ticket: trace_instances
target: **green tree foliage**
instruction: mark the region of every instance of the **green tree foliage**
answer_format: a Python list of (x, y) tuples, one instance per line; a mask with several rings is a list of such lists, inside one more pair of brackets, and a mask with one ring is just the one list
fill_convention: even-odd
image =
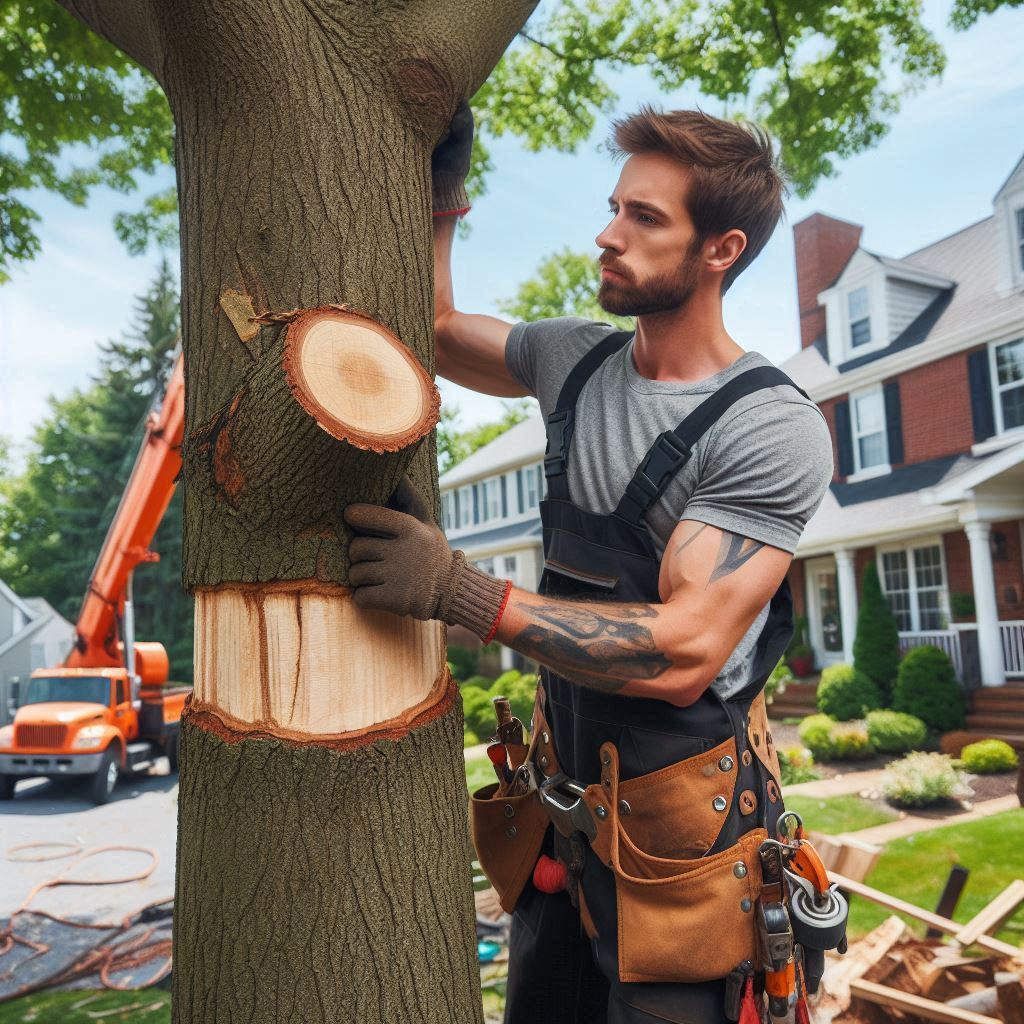
[[(100, 371), (91, 384), (62, 399), (50, 398), (50, 415), (36, 428), (26, 467), (18, 476), (3, 478), (0, 505), (0, 576), (20, 594), (42, 596), (74, 622), (94, 564), (134, 463), (151, 403), (162, 395), (172, 364), (178, 331), (178, 295), (169, 265), (164, 261), (149, 292), (137, 300), (134, 323), (123, 339), (101, 346)], [(140, 565), (134, 577), (137, 638), (160, 640), (168, 648), (175, 680), (192, 679), (192, 608), (180, 585), (182, 521), (180, 493), (176, 493), (151, 546), (161, 555), (161, 562)]]
[(882, 591), (876, 564), (872, 561), (866, 565), (862, 579), (862, 592), (853, 649), (855, 668), (872, 679), (881, 691), (883, 702), (888, 703), (900, 660), (898, 627)]
[[(50, 0), (4, 0), (0, 5), (0, 90), (4, 98), (3, 136), (0, 140), (0, 281), (7, 280), (10, 264), (35, 257), (41, 247), (34, 225), (40, 217), (24, 200), (24, 189), (43, 188), (55, 192), (76, 205), (84, 205), (93, 187), (103, 184), (125, 193), (137, 188), (136, 173), (151, 172), (172, 161), (174, 124), (163, 92), (149, 74)], [(147, 210), (160, 201), (160, 196), (147, 200)]]
[(965, 30), (973, 25), (982, 15), (991, 14), (1002, 8), (1016, 8), (1024, 6), (1024, 0), (955, 0), (950, 17), (950, 24), (958, 30)]
[(529, 410), (529, 402), (523, 398), (509, 402), (502, 402), (503, 414), (498, 420), (477, 425), (461, 431), (455, 426), (459, 415), (459, 406), (452, 404), (442, 408), (436, 431), (439, 474), (446, 472), (477, 450), (492, 441), (513, 426), (525, 419)]
[(517, 320), (526, 321), (565, 316), (577, 316), (608, 323), (623, 329), (633, 329), (633, 319), (608, 313), (598, 303), (597, 294), (600, 283), (599, 266), (594, 256), (572, 251), (568, 247), (544, 259), (533, 277), (520, 285), (514, 297), (498, 303), (500, 309)]
[[(921, 22), (922, 0), (851, 0), (842, 4), (817, 4), (799, 0), (722, 0), (666, 2), (659, 0), (560, 0), (542, 5), (472, 101), (478, 127), (469, 182), (470, 196), (482, 194), (493, 165), (487, 141), (511, 132), (529, 148), (576, 152), (618, 100), (607, 75), (632, 68), (647, 68), (655, 88), (667, 94), (694, 90), (764, 124), (779, 141), (783, 162), (799, 196), (808, 196), (818, 181), (837, 173), (837, 162), (873, 146), (885, 135), (903, 97), (942, 73), (946, 61), (942, 48)], [(0, 145), (0, 276), (11, 262), (32, 258), (40, 247), (33, 225), (38, 216), (17, 193), (33, 186), (50, 189), (81, 205), (97, 183), (128, 191), (135, 187), (134, 171), (151, 171), (173, 159), (173, 125), (163, 93), (149, 74), (47, 0), (6, 0), (0, 7), (0, 78), (7, 103), (4, 140)], [(175, 195), (171, 189), (145, 198), (140, 210), (118, 214), (114, 227), (132, 252), (141, 251), (150, 241), (169, 242), (176, 232)], [(967, 28), (982, 14), (1023, 0), (955, 0), (951, 21), (958, 28)], [(57, 157), (70, 148), (70, 157), (90, 153), (86, 166), (64, 169)]]

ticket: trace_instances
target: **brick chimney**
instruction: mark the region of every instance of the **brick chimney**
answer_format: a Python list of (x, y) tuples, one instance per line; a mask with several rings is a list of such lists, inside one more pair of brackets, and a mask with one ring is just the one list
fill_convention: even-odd
[(806, 348), (825, 332), (826, 319), (824, 307), (818, 304), (817, 295), (833, 284), (859, 245), (863, 227), (819, 213), (815, 213), (793, 226), (794, 235), (801, 341), (802, 348)]

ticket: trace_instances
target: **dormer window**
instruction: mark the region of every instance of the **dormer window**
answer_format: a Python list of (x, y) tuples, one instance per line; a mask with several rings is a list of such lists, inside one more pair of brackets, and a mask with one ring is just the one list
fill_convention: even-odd
[(871, 340), (871, 326), (868, 287), (864, 286), (851, 291), (848, 296), (848, 308), (850, 328), (850, 342), (851, 348), (869, 344)]

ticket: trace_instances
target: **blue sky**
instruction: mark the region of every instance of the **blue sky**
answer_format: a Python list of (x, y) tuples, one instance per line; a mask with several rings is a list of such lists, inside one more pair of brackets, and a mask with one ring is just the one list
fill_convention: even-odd
[[(879, 146), (843, 163), (837, 177), (822, 183), (808, 200), (789, 200), (786, 218), (753, 265), (739, 277), (724, 302), (727, 328), (740, 345), (780, 363), (799, 349), (792, 225), (817, 210), (864, 226), (863, 245), (886, 255), (901, 256), (991, 214), (991, 199), (1024, 152), (1024, 68), (1019, 41), (1024, 37), (1024, 11), (1004, 11), (982, 20), (966, 33), (954, 33), (945, 26), (950, 0), (925, 3), (925, 20), (946, 48), (949, 63), (943, 77), (907, 99)], [(133, 199), (106, 191), (97, 193), (84, 211), (44, 192), (29, 198), (41, 214), (41, 258), (14, 271), (12, 281), (0, 287), (0, 431), (22, 452), (32, 426), (45, 415), (47, 394), (63, 395), (89, 379), (102, 341), (119, 336), (130, 321), (134, 297), (151, 283), (158, 256), (128, 257), (111, 227), (115, 211), (132, 207)], [(576, 154), (528, 153), (511, 137), (489, 141), (495, 165), (488, 192), (470, 212), (471, 236), (454, 244), (455, 303), (465, 311), (498, 314), (497, 301), (511, 296), (545, 256), (565, 246), (597, 254), (594, 238), (606, 222), (607, 198), (617, 178), (617, 167), (597, 147), (607, 135), (606, 119)], [(722, 110), (693, 91), (660, 94), (645, 74), (639, 71), (613, 79), (620, 98), (612, 117), (650, 101), (667, 108), (700, 106), (714, 114)], [(466, 426), (501, 415), (501, 402), (438, 379), (444, 403), (456, 403)], [(142, 195), (173, 181), (169, 170), (143, 182)]]

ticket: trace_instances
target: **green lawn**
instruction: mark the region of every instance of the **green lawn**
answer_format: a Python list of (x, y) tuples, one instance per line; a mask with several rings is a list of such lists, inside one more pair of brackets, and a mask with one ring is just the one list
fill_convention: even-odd
[(497, 780), (492, 763), (484, 756), (467, 760), (466, 765), (467, 787), (470, 794), (476, 790)]
[[(866, 881), (871, 886), (928, 910), (934, 910), (951, 867), (959, 863), (971, 871), (953, 918), (959, 923), (967, 923), (1015, 879), (1024, 877), (1024, 810), (1016, 809), (962, 825), (951, 825), (890, 842)], [(852, 939), (870, 931), (890, 915), (890, 911), (855, 896), (851, 903), (849, 932)], [(1024, 941), (1024, 912), (1023, 908), (1003, 926), (996, 936), (1015, 945)], [(914, 926), (921, 935), (925, 928), (923, 924)]]
[(863, 829), (886, 823), (899, 817), (897, 812), (887, 807), (881, 807), (854, 795), (837, 796), (825, 799), (799, 795), (785, 796), (785, 807), (800, 814), (807, 829), (831, 835)]
[[(128, 1021), (132, 1024), (170, 1024), (170, 992), (157, 988), (147, 990), (122, 992), (107, 990), (97, 992), (81, 991), (42, 993), (0, 1005), (0, 1024), (96, 1024), (96, 1020), (115, 1023)], [(89, 1015), (117, 1009), (121, 1006), (124, 1010), (99, 1017)]]

